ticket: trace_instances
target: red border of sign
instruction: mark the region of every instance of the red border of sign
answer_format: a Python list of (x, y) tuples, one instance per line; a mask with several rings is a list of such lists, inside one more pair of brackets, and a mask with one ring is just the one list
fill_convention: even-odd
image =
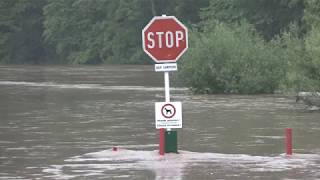
[[(173, 117), (176, 113), (176, 108), (174, 107), (175, 106), (169, 103), (166, 104), (164, 104), (161, 109), (161, 112), (162, 116), (169, 119)], [(168, 116), (164, 115), (163, 110), (166, 106), (171, 106), (173, 108), (174, 112), (171, 116)]]
[[(155, 16), (144, 28), (142, 31), (142, 44), (144, 52), (148, 54), (156, 63), (168, 63), (177, 62), (177, 61), (185, 52), (188, 48), (188, 29), (174, 16)], [(158, 20), (159, 19), (174, 19), (181, 27), (185, 29), (186, 33), (186, 47), (175, 59), (169, 60), (160, 60), (160, 61), (154, 57), (151, 53), (146, 50), (145, 43), (144, 44), (145, 40), (144, 33), (149, 26), (156, 20)]]

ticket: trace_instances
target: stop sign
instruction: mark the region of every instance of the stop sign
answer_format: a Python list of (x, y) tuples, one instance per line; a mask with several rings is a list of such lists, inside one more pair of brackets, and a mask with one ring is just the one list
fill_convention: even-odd
[(186, 27), (177, 19), (173, 16), (156, 16), (146, 25), (142, 32), (142, 36), (143, 48), (146, 53), (156, 62), (159, 63), (176, 62), (183, 53), (187, 50), (188, 46), (188, 32)]

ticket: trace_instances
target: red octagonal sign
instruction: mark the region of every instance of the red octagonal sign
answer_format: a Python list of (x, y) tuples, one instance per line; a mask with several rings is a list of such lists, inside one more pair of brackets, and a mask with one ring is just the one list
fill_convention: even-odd
[(142, 32), (143, 48), (144, 50), (155, 62), (160, 63), (176, 62), (180, 57), (188, 48), (188, 32), (186, 27), (177, 19), (173, 16), (156, 16), (146, 25)]

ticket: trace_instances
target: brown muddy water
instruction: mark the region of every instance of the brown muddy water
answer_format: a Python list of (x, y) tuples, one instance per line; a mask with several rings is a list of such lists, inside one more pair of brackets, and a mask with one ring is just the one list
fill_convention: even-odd
[[(152, 66), (0, 66), (0, 179), (139, 179), (154, 179), (198, 180), (207, 179), (320, 179), (320, 111), (307, 111), (304, 105), (295, 103), (295, 97), (275, 95), (193, 95), (185, 88), (171, 87), (171, 101), (181, 101), (183, 108), (183, 128), (178, 130), (179, 154), (167, 154), (161, 158), (158, 154), (158, 132), (155, 128), (154, 119), (154, 103), (164, 101), (163, 74), (154, 72)], [(288, 158), (284, 153), (284, 130), (287, 126), (293, 128), (294, 155)], [(119, 151), (112, 152), (113, 145), (119, 147)]]

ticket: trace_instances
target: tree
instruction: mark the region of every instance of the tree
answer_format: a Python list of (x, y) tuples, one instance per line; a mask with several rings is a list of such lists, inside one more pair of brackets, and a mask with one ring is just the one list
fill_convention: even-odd
[(319, 26), (320, 24), (320, 1), (316, 0), (306, 0), (305, 3), (304, 15), (304, 19), (309, 27), (314, 26)]
[(312, 85), (308, 90), (319, 91), (320, 89), (320, 1), (314, 0), (307, 0), (305, 3), (306, 8), (305, 9), (305, 15), (304, 20), (305, 20), (309, 30), (305, 38), (305, 46), (307, 58), (304, 64), (304, 69), (305, 75), (307, 79)]
[(210, 4), (202, 13), (202, 20), (210, 24), (210, 21), (214, 20), (218, 20), (222, 22), (229, 23), (236, 23), (240, 21), (244, 18), (250, 23), (254, 25), (259, 32), (268, 40), (272, 39), (274, 36), (278, 35), (287, 28), (293, 22), (297, 22), (302, 28), (303, 26), (302, 20), (304, 9), (304, 0), (210, 0)]
[(1, 0), (0, 5), (0, 62), (7, 63), (42, 63), (46, 60), (46, 56), (44, 47), (43, 43), (42, 34), (43, 28), (42, 23), (43, 19), (42, 14), (42, 8), (46, 2), (42, 0)]
[(141, 30), (148, 20), (152, 13), (149, 0), (127, 0), (113, 1), (101, 0), (97, 1), (85, 0), (71, 0), (67, 1), (61, 0), (49, 0), (49, 4), (44, 7), (45, 23), (45, 28), (44, 35), (47, 42), (55, 46), (61, 62), (66, 61), (66, 63), (112, 63), (143, 63), (147, 62), (147, 58), (143, 53), (141, 49)]
[(320, 89), (320, 27), (319, 25), (317, 26), (313, 26), (309, 32), (308, 32), (305, 42), (306, 40), (306, 51), (307, 57), (306, 62), (305, 62), (303, 67), (305, 68), (306, 76), (312, 85), (308, 90), (319, 91)]
[(208, 0), (174, 0), (176, 1), (168, 0), (150, 0), (152, 6), (153, 12), (153, 16), (160, 16), (164, 14), (169, 15), (173, 15), (175, 16), (179, 19), (188, 24), (195, 24), (199, 22), (200, 20), (200, 15), (199, 13), (201, 9), (205, 7), (209, 4)]
[[(154, 15), (161, 15), (163, 14), (181, 16), (183, 21), (191, 23), (196, 23), (199, 19), (198, 12), (200, 8), (205, 5), (206, 0), (197, 1), (193, 0), (184, 1), (180, 0), (176, 1), (162, 0), (157, 1), (153, 0), (123, 0), (115, 1), (101, 0), (97, 1), (87, 0), (48, 0), (48, 4), (44, 7), (44, 13), (45, 19), (44, 23), (45, 27), (44, 36), (47, 43), (54, 46), (61, 62), (70, 63), (146, 63), (151, 62), (147, 56), (143, 52), (141, 46), (141, 31), (143, 28)], [(186, 10), (187, 6), (190, 12)]]

